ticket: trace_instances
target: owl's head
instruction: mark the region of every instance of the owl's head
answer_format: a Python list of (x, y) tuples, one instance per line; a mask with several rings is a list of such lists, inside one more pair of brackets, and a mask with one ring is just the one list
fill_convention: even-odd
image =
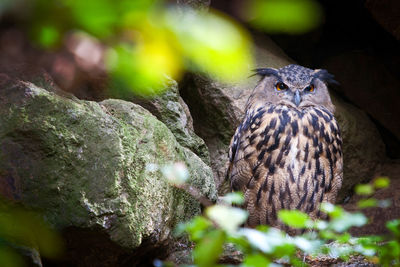
[(254, 90), (252, 95), (249, 100), (249, 104), (256, 104), (271, 103), (277, 105), (283, 105), (298, 109), (302, 109), (306, 107), (315, 106), (323, 106), (333, 113), (334, 109), (327, 87), (327, 83), (338, 83), (334, 80), (334, 76), (330, 74), (325, 70), (319, 69), (314, 70), (293, 64), (279, 69), (269, 68), (261, 68), (255, 70), (257, 74), (263, 77), (260, 82)]

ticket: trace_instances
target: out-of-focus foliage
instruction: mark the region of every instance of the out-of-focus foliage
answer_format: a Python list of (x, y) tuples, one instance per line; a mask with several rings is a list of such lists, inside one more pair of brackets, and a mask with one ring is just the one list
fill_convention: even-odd
[[(361, 255), (371, 262), (380, 264), (384, 266), (400, 266), (400, 220), (389, 221), (386, 225), (392, 235), (385, 236), (368, 236), (356, 238), (349, 233), (350, 228), (364, 226), (367, 222), (367, 218), (360, 212), (351, 213), (338, 206), (328, 203), (323, 203), (321, 210), (330, 217), (326, 220), (311, 220), (308, 215), (296, 210), (283, 210), (279, 212), (278, 216), (283, 223), (290, 227), (298, 229), (304, 229), (303, 234), (295, 236), (290, 236), (278, 229), (262, 225), (254, 229), (240, 227), (247, 219), (247, 212), (227, 205), (231, 203), (243, 203), (243, 197), (240, 193), (228, 194), (223, 199), (224, 205), (216, 205), (206, 208), (204, 216), (198, 216), (186, 223), (181, 223), (177, 228), (176, 232), (179, 236), (185, 232), (189, 235), (190, 240), (196, 244), (193, 252), (194, 266), (226, 266), (217, 263), (219, 257), (223, 250), (224, 244), (230, 243), (243, 253), (244, 260), (240, 266), (250, 267), (267, 266), (284, 266), (278, 263), (288, 264), (292, 266), (305, 266), (304, 257), (311, 259), (324, 255), (334, 258), (340, 258), (347, 261), (352, 255)], [(363, 187), (369, 186), (368, 193), (372, 194), (376, 189), (384, 188), (389, 185), (389, 180), (385, 178), (379, 178)], [(365, 196), (365, 191), (360, 189), (359, 193)], [(157, 266), (163, 266), (160, 262)]]
[(377, 177), (372, 183), (366, 184), (360, 184), (355, 187), (355, 190), (356, 194), (366, 197), (370, 198), (365, 198), (361, 199), (358, 203), (358, 207), (362, 209), (372, 207), (388, 208), (391, 204), (391, 201), (387, 199), (379, 200), (370, 197), (377, 189), (385, 188), (389, 186), (390, 185), (390, 181), (388, 177)]
[(170, 165), (166, 165), (161, 168), (161, 171), (164, 177), (167, 178), (168, 182), (173, 184), (176, 185), (181, 185), (185, 183), (189, 177), (189, 172), (187, 168), (183, 162), (177, 162), (175, 163)]
[(164, 1), (158, 0), (84, 0), (22, 0), (14, 10), (24, 9), (24, 25), (29, 25), (27, 30), (34, 41), (41, 46), (48, 49), (55, 49), (69, 39), (68, 37), (77, 33), (84, 33), (101, 44), (101, 48), (94, 46), (82, 57), (90, 59), (91, 55), (100, 49), (102, 56), (102, 63), (112, 78), (112, 88), (120, 89), (122, 94), (133, 91), (142, 95), (152, 95), (165, 88), (166, 75), (178, 81), (185, 70), (207, 72), (212, 76), (225, 82), (234, 82), (246, 78), (252, 68), (251, 45), (250, 37), (242, 27), (227, 17), (215, 11), (204, 12), (173, 5), (166, 6)]
[(0, 262), (2, 266), (23, 266), (24, 264), (22, 259), (15, 249), (16, 248), (28, 248), (37, 250), (40, 255), (47, 258), (57, 258), (61, 256), (63, 251), (63, 245), (61, 237), (46, 224), (40, 216), (39, 214), (33, 212), (12, 204), (0, 199)]
[(254, 0), (249, 2), (245, 16), (250, 23), (256, 27), (264, 30), (269, 33), (278, 33), (301, 34), (305, 33), (317, 27), (321, 23), (323, 16), (322, 9), (316, 0)]
[[(8, 11), (14, 14), (20, 21), (19, 27), (24, 27), (36, 44), (47, 49), (55, 50), (62, 45), (68, 46), (85, 67), (86, 71), (97, 68), (107, 71), (111, 78), (110, 88), (116, 90), (115, 96), (133, 92), (144, 96), (158, 94), (165, 86), (166, 76), (179, 81), (185, 71), (199, 71), (208, 73), (215, 78), (227, 82), (236, 82), (247, 78), (253, 66), (251, 47), (252, 43), (248, 33), (242, 26), (226, 16), (211, 9), (209, 12), (195, 10), (171, 4), (167, 6), (164, 0), (117, 0), (6, 0), (0, 2), (0, 16)], [(304, 33), (318, 26), (322, 18), (322, 11), (316, 0), (252, 0), (243, 2), (247, 8), (245, 18), (253, 25), (268, 32), (291, 33)], [(77, 48), (82, 48), (81, 42), (86, 44), (85, 53)], [(76, 40), (73, 46), (69, 43), (72, 39)], [(69, 38), (78, 34), (81, 38)]]
[(243, 194), (242, 192), (232, 192), (225, 195), (226, 196), (221, 197), (221, 200), (225, 203), (229, 205), (240, 205), (244, 203), (244, 199)]

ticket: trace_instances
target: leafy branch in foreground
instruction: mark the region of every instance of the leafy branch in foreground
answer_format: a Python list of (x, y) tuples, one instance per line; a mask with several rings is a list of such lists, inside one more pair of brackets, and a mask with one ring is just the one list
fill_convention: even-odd
[[(224, 203), (207, 207), (204, 215), (195, 217), (190, 221), (179, 225), (176, 230), (177, 235), (188, 234), (189, 238), (195, 245), (193, 252), (194, 266), (216, 266), (225, 246), (230, 243), (243, 254), (243, 261), (240, 266), (281, 266), (286, 263), (295, 266), (304, 266), (324, 255), (331, 259), (346, 261), (353, 256), (360, 255), (365, 259), (373, 263), (378, 263), (383, 266), (400, 266), (400, 219), (387, 222), (386, 226), (391, 234), (386, 236), (373, 236), (353, 237), (348, 231), (353, 227), (360, 227), (366, 225), (368, 221), (364, 214), (360, 212), (351, 213), (336, 205), (325, 203), (321, 206), (321, 211), (328, 215), (329, 219), (325, 220), (313, 220), (306, 214), (296, 210), (283, 210), (279, 212), (279, 219), (286, 225), (292, 228), (302, 230), (303, 234), (294, 236), (290, 236), (281, 230), (263, 225), (259, 226), (255, 229), (241, 227), (247, 219), (247, 211), (229, 205), (239, 205), (243, 203), (243, 196), (238, 193), (231, 193), (222, 198)], [(370, 184), (360, 185), (356, 188), (356, 193), (366, 196), (371, 196), (378, 189), (387, 187), (389, 183), (388, 178), (378, 178)], [(383, 202), (368, 198), (368, 206), (387, 207), (388, 200)], [(365, 205), (366, 198), (359, 201), (359, 206)], [(227, 266), (219, 263), (218, 266)]]

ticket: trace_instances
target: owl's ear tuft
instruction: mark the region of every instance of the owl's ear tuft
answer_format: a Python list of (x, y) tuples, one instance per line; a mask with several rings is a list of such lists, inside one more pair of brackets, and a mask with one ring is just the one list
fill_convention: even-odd
[(277, 70), (273, 68), (257, 68), (257, 69), (252, 70), (256, 73), (251, 76), (257, 75), (264, 76), (269, 76), (273, 75), (278, 77), (279, 76), (278, 74), (278, 70)]
[(313, 77), (318, 79), (328, 84), (340, 85), (340, 83), (334, 79), (334, 75), (330, 74), (327, 70), (323, 69), (316, 69), (313, 74)]

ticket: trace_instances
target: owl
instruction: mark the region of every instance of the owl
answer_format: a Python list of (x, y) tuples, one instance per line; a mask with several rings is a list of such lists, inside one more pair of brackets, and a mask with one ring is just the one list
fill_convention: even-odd
[(261, 224), (265, 224), (286, 230), (277, 217), (278, 211), (283, 209), (294, 210), (299, 210), (308, 214), (312, 219), (321, 218), (320, 206), (322, 202), (334, 203), (338, 192), (341, 187), (343, 175), (342, 139), (338, 124), (333, 114), (335, 109), (328, 92), (327, 83), (336, 83), (332, 75), (322, 69), (313, 70), (302, 66), (292, 64), (279, 69), (267, 68), (256, 69), (256, 74), (261, 76), (260, 82), (254, 89), (247, 102), (245, 117), (237, 129), (231, 141), (229, 152), (229, 164), (227, 175), (232, 191), (240, 191), (244, 193), (245, 201), (244, 205), (249, 213), (247, 226), (252, 227)]

